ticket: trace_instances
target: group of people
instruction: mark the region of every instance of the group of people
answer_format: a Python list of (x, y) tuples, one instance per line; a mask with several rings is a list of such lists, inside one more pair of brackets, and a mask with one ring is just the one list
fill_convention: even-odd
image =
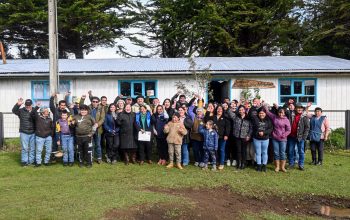
[[(125, 164), (136, 163), (142, 165), (146, 163), (152, 164), (152, 151), (156, 145), (158, 157), (158, 164), (171, 168), (175, 167), (182, 169), (190, 164), (190, 148), (193, 152), (193, 164), (205, 170), (211, 165), (212, 170), (222, 170), (225, 166), (233, 166), (239, 169), (245, 169), (248, 163), (254, 165), (258, 171), (266, 172), (266, 166), (269, 160), (273, 159), (275, 167), (275, 172), (286, 172), (286, 164), (287, 158), (290, 170), (297, 164), (299, 170), (304, 170), (305, 150), (306, 141), (309, 140), (312, 154), (312, 165), (322, 165), (324, 141), (328, 139), (330, 128), (328, 118), (322, 114), (322, 108), (315, 108), (314, 113), (309, 112), (310, 104), (304, 107), (299, 103), (295, 103), (292, 99), (280, 107), (276, 105), (270, 106), (259, 99), (232, 101), (226, 98), (219, 103), (212, 101), (205, 103), (203, 98), (196, 94), (189, 101), (184, 94), (177, 93), (170, 99), (166, 99), (161, 103), (158, 98), (154, 98), (151, 103), (149, 97), (137, 96), (134, 103), (132, 97), (117, 96), (113, 103), (108, 104), (106, 95), (99, 98), (95, 96), (89, 91), (90, 106), (83, 103), (87, 97), (83, 95), (80, 100), (68, 105), (67, 100), (61, 100), (55, 105), (56, 94), (51, 95), (49, 108), (36, 103), (35, 108), (31, 99), (24, 100), (20, 98), (11, 111), (20, 118), (21, 160), (22, 166), (34, 165), (40, 167), (42, 163), (47, 166), (57, 159), (51, 152), (57, 152), (60, 146), (63, 152), (63, 166), (72, 166), (77, 159), (80, 167), (92, 167), (93, 162), (102, 163), (104, 154), (106, 163), (116, 164), (118, 160), (123, 160)], [(45, 147), (44, 161), (41, 155)], [(269, 156), (269, 148), (273, 154)], [(255, 156), (251, 157), (253, 151)]]

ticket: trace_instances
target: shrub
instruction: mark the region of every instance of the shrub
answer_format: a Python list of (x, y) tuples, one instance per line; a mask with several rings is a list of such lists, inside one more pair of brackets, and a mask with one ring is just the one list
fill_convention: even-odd
[(343, 128), (339, 128), (332, 130), (328, 140), (325, 142), (325, 146), (326, 148), (335, 149), (345, 149), (346, 140), (345, 137), (345, 129)]

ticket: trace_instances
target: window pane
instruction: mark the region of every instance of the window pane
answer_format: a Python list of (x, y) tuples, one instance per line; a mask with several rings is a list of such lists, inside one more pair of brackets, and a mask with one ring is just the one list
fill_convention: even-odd
[(280, 97), (280, 101), (282, 105), (283, 104), (289, 101), (289, 99), (293, 99), (295, 103), (297, 99), (297, 97), (289, 96), (282, 96), (284, 97)]
[(33, 86), (34, 87), (33, 90), (33, 99), (40, 99), (44, 98), (44, 87), (43, 83), (34, 83)]
[(155, 82), (145, 82), (145, 85), (146, 95), (151, 97), (156, 95), (155, 92)]
[(50, 93), (49, 95), (50, 91), (50, 87), (48, 82), (45, 82), (44, 85), (44, 97), (42, 98), (49, 99), (50, 97)]
[(300, 81), (295, 81), (294, 84), (294, 94), (302, 94), (302, 82)]
[(70, 83), (68, 82), (60, 82), (59, 88), (59, 92), (60, 94), (64, 94), (70, 91)]
[(281, 80), (280, 83), (280, 94), (283, 95), (291, 95), (291, 84), (290, 80)]
[(314, 103), (315, 101), (315, 97), (313, 96), (302, 96), (304, 97), (299, 97), (299, 100), (297, 101), (305, 103), (310, 102)]
[(315, 95), (315, 80), (306, 80), (305, 83), (305, 95)]
[(120, 90), (122, 95), (125, 96), (131, 96), (131, 83), (129, 82), (121, 82), (120, 86), (121, 84), (121, 86)]
[(135, 83), (133, 84), (134, 88), (134, 95), (133, 93), (134, 96), (143, 95), (142, 92), (142, 83)]

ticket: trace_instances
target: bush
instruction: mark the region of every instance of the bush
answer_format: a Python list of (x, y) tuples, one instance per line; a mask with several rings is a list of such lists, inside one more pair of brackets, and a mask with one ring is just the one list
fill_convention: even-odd
[(12, 152), (19, 152), (21, 149), (20, 138), (5, 138), (4, 143), (4, 144), (3, 150), (5, 151)]
[(345, 137), (345, 129), (343, 128), (339, 128), (332, 130), (328, 140), (325, 142), (325, 146), (326, 148), (335, 149), (345, 149), (346, 140)]

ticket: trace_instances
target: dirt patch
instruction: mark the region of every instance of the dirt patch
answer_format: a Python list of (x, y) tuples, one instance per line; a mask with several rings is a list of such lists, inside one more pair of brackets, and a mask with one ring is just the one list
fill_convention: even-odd
[[(237, 193), (231, 192), (229, 187), (223, 187), (212, 189), (170, 189), (148, 188), (148, 191), (181, 197), (187, 200), (181, 204), (173, 203), (142, 205), (130, 208), (127, 210), (114, 209), (107, 212), (104, 219), (148, 219), (152, 220), (163, 219), (174, 219), (185, 220), (189, 219), (193, 220), (198, 219), (242, 219), (242, 215), (246, 213), (255, 215), (258, 217), (261, 212), (272, 212), (281, 215), (289, 215), (302, 217), (309, 216), (314, 216), (335, 219), (350, 219), (350, 212), (349, 216), (345, 215), (338, 216), (334, 215), (336, 210), (345, 210), (350, 207), (350, 200), (315, 196), (307, 196), (296, 198), (283, 198), (275, 196), (251, 197), (241, 195)], [(325, 207), (333, 207), (333, 212), (324, 213)]]

